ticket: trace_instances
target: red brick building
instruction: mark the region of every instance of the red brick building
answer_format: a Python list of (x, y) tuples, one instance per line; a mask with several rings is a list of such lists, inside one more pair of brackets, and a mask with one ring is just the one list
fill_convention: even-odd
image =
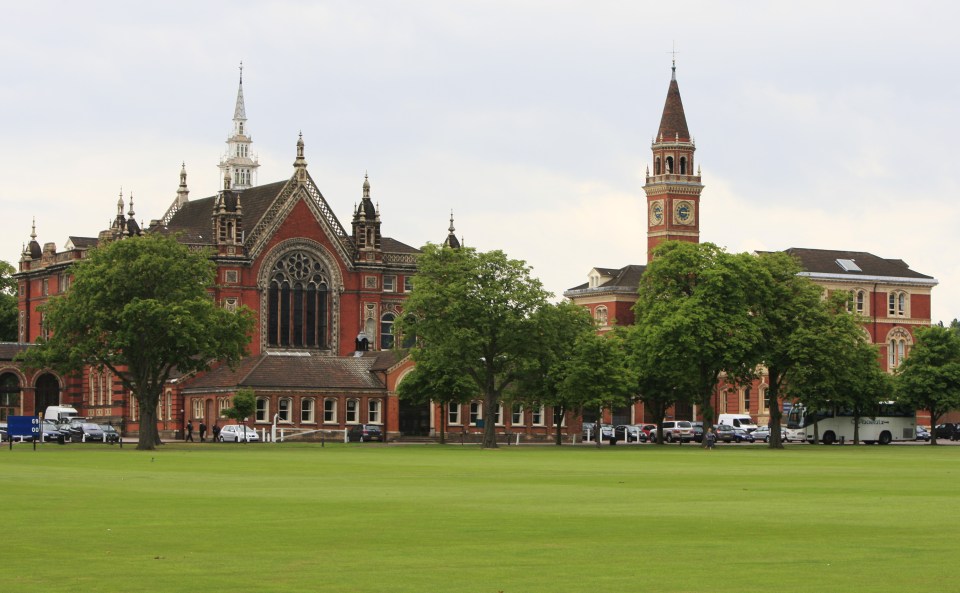
[[(883, 370), (891, 371), (907, 356), (913, 344), (914, 329), (931, 323), (931, 291), (938, 281), (911, 269), (903, 260), (882, 258), (866, 252), (792, 248), (785, 251), (798, 259), (808, 277), (828, 291), (844, 290), (853, 293), (856, 310), (869, 320), (863, 325), (872, 342), (879, 345)], [(695, 145), (688, 130), (674, 67), (658, 131), (652, 146), (653, 174), (648, 169), (644, 189), (647, 201), (648, 263), (653, 249), (665, 240), (699, 242), (699, 206), (703, 187), (699, 173), (693, 174)], [(629, 265), (621, 268), (593, 268), (588, 274), (588, 282), (565, 291), (564, 296), (590, 310), (601, 332), (615, 325), (630, 325), (634, 320), (632, 309), (645, 265)], [(751, 386), (738, 388), (722, 386), (717, 390), (714, 406), (718, 413), (749, 413), (761, 424), (765, 424), (770, 413), (766, 379), (762, 379)], [(650, 421), (641, 402), (624, 409), (611, 411), (608, 420), (618, 424)], [(668, 412), (670, 418), (693, 419), (697, 416), (696, 406), (683, 406)]]

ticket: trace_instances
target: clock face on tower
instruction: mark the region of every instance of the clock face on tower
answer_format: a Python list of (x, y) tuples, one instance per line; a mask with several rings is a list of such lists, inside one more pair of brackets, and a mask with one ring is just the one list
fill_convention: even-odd
[(664, 212), (663, 204), (662, 200), (656, 200), (650, 203), (649, 222), (649, 226), (657, 226), (663, 224)]
[(686, 200), (676, 201), (674, 208), (674, 221), (676, 224), (689, 225), (693, 225), (695, 222), (695, 215), (694, 204), (690, 201)]

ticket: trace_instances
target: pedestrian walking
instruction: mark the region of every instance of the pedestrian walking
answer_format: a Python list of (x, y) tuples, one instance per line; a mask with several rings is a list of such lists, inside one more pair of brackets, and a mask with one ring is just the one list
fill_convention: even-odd
[(218, 421), (215, 421), (215, 423), (212, 428), (212, 438), (214, 442), (218, 442), (221, 429), (220, 428), (218, 424)]
[(706, 439), (707, 449), (712, 450), (714, 447), (716, 440), (716, 435), (713, 431), (713, 427), (708, 427), (706, 435)]
[(187, 421), (186, 430), (185, 442), (187, 441), (194, 442), (193, 433), (193, 426), (191, 421)]
[(200, 442), (205, 442), (205, 438), (207, 429), (207, 427), (203, 421), (201, 420), (200, 424), (199, 425), (199, 430)]

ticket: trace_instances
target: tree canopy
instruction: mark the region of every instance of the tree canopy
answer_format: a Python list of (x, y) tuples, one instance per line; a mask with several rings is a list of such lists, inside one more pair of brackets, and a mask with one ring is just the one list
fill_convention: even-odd
[(14, 267), (7, 262), (0, 260), (0, 341), (11, 342), (18, 342), (18, 309), (17, 282), (12, 276), (15, 271)]
[[(935, 326), (918, 329), (915, 336), (916, 340), (909, 357), (900, 364), (896, 377), (896, 392), (898, 401), (920, 409), (924, 409), (930, 412), (932, 427), (936, 425), (941, 417), (950, 410), (960, 408), (960, 328), (954, 323), (949, 327)], [(931, 430), (931, 444), (936, 444), (935, 430)]]
[(401, 333), (417, 337), (410, 353), (416, 363), (468, 378), (484, 401), (483, 412), (484, 422), (483, 447), (497, 447), (494, 420), (502, 396), (532, 364), (531, 341), (536, 339), (534, 316), (538, 310), (547, 305), (547, 295), (538, 279), (532, 278), (525, 262), (508, 258), (502, 251), (479, 252), (471, 248), (452, 248), (428, 244), (418, 259), (418, 271), (413, 283), (413, 290), (405, 302), (406, 315), (399, 325)]
[[(761, 326), (753, 308), (756, 298), (754, 293), (760, 286), (756, 258), (748, 254), (729, 254), (712, 243), (666, 242), (658, 247), (641, 280), (638, 299), (634, 307), (638, 336), (633, 343), (651, 351), (641, 356), (635, 353), (634, 360), (656, 361), (659, 365), (669, 360), (673, 365), (671, 376), (689, 375), (694, 381), (692, 394), (685, 393), (691, 386), (685, 381), (678, 386), (677, 398), (692, 397), (700, 407), (704, 423), (707, 427), (715, 420), (711, 398), (722, 372), (732, 382), (748, 380), (754, 373), (760, 358)], [(651, 397), (654, 392), (649, 385), (646, 397)], [(640, 376), (650, 377), (649, 373), (640, 372)]]
[(34, 368), (50, 367), (64, 373), (81, 370), (88, 366), (109, 369), (137, 399), (140, 417), (138, 449), (153, 449), (159, 442), (156, 421), (157, 404), (164, 385), (174, 371), (184, 374), (209, 368), (214, 361), (235, 362), (245, 355), (253, 322), (249, 310), (229, 311), (217, 305), (207, 292), (215, 278), (215, 266), (203, 252), (192, 251), (172, 238), (152, 234), (140, 237), (132, 237), (91, 250), (87, 257), (72, 266), (73, 281), (69, 292), (52, 299), (43, 309), (47, 326), (52, 332), (51, 338), (38, 340), (38, 347), (27, 351), (25, 363)]

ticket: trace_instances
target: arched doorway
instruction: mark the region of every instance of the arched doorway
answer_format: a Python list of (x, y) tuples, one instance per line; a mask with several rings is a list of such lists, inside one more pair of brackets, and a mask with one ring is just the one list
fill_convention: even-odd
[(18, 414), (21, 403), (21, 388), (18, 376), (13, 373), (5, 373), (0, 376), (0, 421), (6, 421), (8, 416)]
[(402, 436), (429, 436), (430, 432), (430, 421), (431, 405), (428, 403), (413, 403), (400, 399), (399, 404), (399, 430)]
[(55, 406), (60, 404), (60, 383), (54, 374), (46, 373), (37, 378), (35, 389), (35, 413), (40, 413), (45, 411), (48, 406)]

